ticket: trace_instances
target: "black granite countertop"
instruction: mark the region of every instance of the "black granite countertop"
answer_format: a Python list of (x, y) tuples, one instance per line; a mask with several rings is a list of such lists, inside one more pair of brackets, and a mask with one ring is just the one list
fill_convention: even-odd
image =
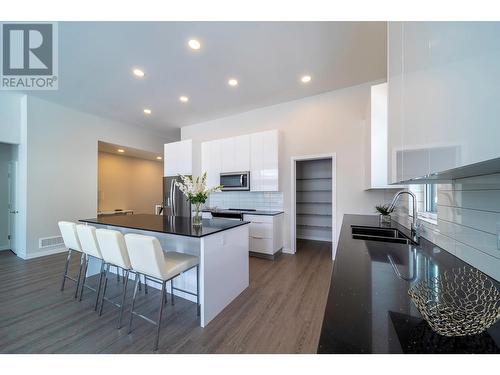
[[(379, 227), (378, 216), (362, 215), (344, 215), (331, 281), (318, 349), (318, 353), (500, 353), (500, 321), (496, 323), (485, 332), (479, 335), (458, 338), (441, 336), (434, 332), (422, 318), (408, 295), (408, 289), (415, 283), (423, 279), (436, 276), (447, 270), (468, 265), (461, 260), (421, 237), (419, 246), (353, 239), (351, 229), (351, 225)], [(401, 230), (405, 235), (409, 235), (408, 229), (392, 221), (391, 227)], [(401, 276), (398, 276), (390, 262), (388, 255), (392, 258)], [(491, 279), (495, 286), (500, 289), (499, 283)], [(412, 279), (407, 282), (403, 278)]]
[(191, 218), (185, 217), (144, 214), (136, 214), (134, 215), (104, 215), (89, 219), (82, 219), (80, 222), (103, 225), (107, 225), (125, 228), (155, 232), (199, 238), (250, 223), (246, 221), (241, 221), (221, 219), (203, 219), (201, 227), (192, 225)]
[(270, 211), (262, 210), (251, 210), (225, 209), (204, 209), (201, 211), (205, 212), (209, 212), (228, 213), (243, 214), (254, 215), (271, 216), (275, 216), (284, 213), (284, 211), (278, 211), (268, 210)]

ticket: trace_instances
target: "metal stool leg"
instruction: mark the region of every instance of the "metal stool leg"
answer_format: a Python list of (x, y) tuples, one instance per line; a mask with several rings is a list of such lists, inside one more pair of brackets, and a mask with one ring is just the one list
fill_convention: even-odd
[(170, 282), (171, 286), (170, 284), (171, 290), (171, 305), (174, 305), (174, 279), (171, 279)]
[(94, 310), (97, 311), (97, 310), (99, 299), (102, 283), (103, 274), (105, 263), (103, 259), (101, 263), (100, 274), (98, 284), (97, 293)]
[(64, 272), (62, 282), (61, 289), (59, 290), (64, 291), (65, 281), (67, 277), (68, 270), (70, 259), (72, 252), (72, 250), (70, 249), (68, 249), (68, 253), (67, 258), (65, 264)]
[(201, 311), (200, 304), (200, 287), (199, 289), (200, 283), (200, 278), (199, 265), (196, 266), (197, 282), (196, 298), (197, 304), (197, 316), (200, 316), (200, 309)]
[(146, 277), (144, 274), (144, 286), (145, 294), (148, 294), (148, 287)]
[(117, 266), (116, 268), (117, 281), (119, 284), (120, 280), (119, 269)]
[(81, 253), (80, 262), (80, 266), (79, 271), (77, 277), (77, 284), (74, 296), (75, 300), (77, 298), (78, 292), (79, 289), (81, 276), (85, 254), (83, 253)]
[(122, 317), (123, 315), (126, 298), (127, 285), (128, 283), (129, 270), (125, 270), (124, 272), (123, 279), (124, 277), (123, 288), (123, 292), (121, 304), (120, 313), (118, 323), (118, 329), (122, 328), (121, 327)]
[(161, 294), (162, 296), (160, 305), (160, 309), (158, 319), (157, 327), (157, 331), (155, 340), (154, 351), (158, 351), (159, 335), (161, 326), (161, 322), (163, 313), (163, 309), (165, 302), (164, 303), (165, 295), (166, 283), (164, 280), (162, 283), (162, 289)]
[(132, 330), (132, 322), (134, 309), (135, 301), (137, 293), (139, 282), (140, 275), (137, 273), (136, 273), (134, 290), (132, 302), (130, 315), (129, 322), (128, 333), (130, 334)]
[(101, 316), (103, 311), (104, 300), (106, 289), (107, 289), (108, 275), (110, 267), (110, 265), (108, 264), (105, 271), (104, 278), (104, 285), (102, 294), (101, 299), (101, 304), (99, 314), (99, 316)]
[(83, 277), (80, 293), (79, 301), (81, 302), (82, 300), (85, 284), (86, 280), (86, 276), (88, 268), (89, 261), (89, 257), (86, 253), (85, 255), (85, 259), (82, 277)]

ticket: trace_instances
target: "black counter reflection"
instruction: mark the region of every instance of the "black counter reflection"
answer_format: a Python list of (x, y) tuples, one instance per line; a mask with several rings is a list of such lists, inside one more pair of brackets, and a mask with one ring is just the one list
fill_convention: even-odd
[(487, 331), (478, 335), (459, 337), (450, 337), (442, 336), (434, 332), (424, 319), (390, 311), (389, 313), (390, 319), (396, 333), (403, 353), (415, 354), (419, 353), (424, 354), (434, 353), (439, 354), (496, 353), (500, 353), (500, 348), (495, 341)]

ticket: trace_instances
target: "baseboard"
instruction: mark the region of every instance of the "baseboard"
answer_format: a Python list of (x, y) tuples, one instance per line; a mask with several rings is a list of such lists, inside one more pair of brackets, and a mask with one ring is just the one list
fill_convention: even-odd
[(307, 236), (309, 237), (297, 237), (297, 241), (299, 239), (303, 240), (307, 240), (323, 242), (327, 242), (332, 243), (332, 240), (330, 239), (326, 239), (323, 237)]
[(275, 260), (282, 254), (282, 248), (275, 253), (273, 254), (267, 254), (249, 251), (249, 254), (250, 256), (274, 261)]
[(64, 252), (68, 250), (63, 246), (59, 246), (54, 248), (53, 248), (39, 252), (33, 253), (29, 253), (24, 256), (18, 255), (24, 259), (32, 259), (51, 255)]
[(291, 250), (292, 249), (285, 248), (283, 248), (282, 251), (282, 253), (289, 254), (294, 254), (296, 253)]

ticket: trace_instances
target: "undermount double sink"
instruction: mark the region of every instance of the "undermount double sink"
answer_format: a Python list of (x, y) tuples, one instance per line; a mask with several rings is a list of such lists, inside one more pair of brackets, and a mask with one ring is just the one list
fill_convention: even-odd
[(362, 226), (356, 226), (352, 225), (352, 238), (354, 239), (375, 241), (395, 243), (410, 245), (417, 245), (417, 243), (412, 240), (397, 229), (393, 228), (368, 227)]

